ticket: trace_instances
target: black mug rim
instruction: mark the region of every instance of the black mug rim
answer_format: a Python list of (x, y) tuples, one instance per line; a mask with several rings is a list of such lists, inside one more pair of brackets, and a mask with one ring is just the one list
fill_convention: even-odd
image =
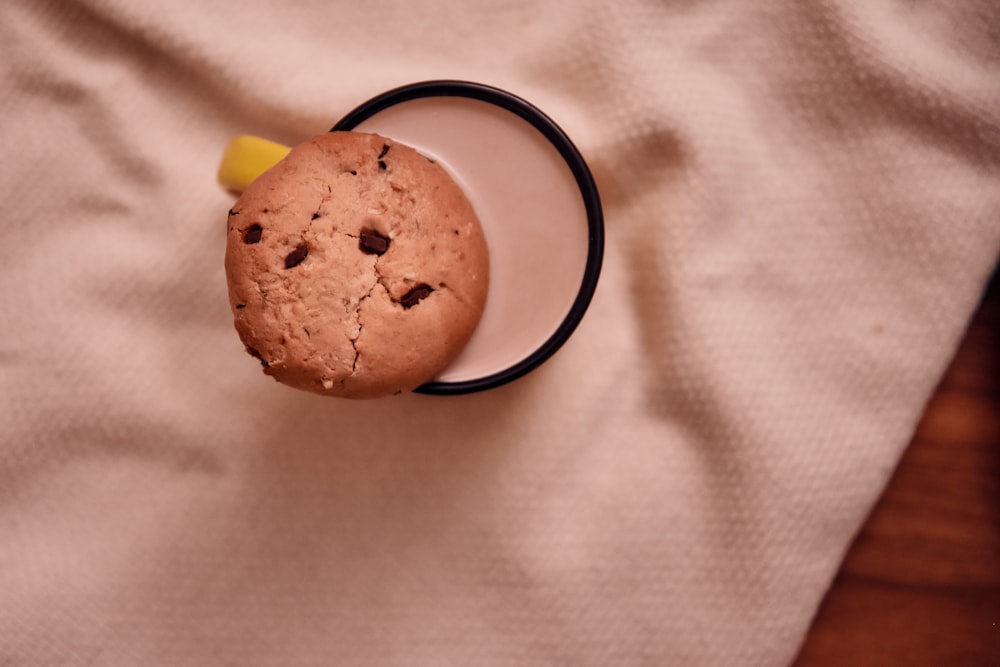
[(465, 97), (493, 104), (513, 113), (528, 122), (556, 148), (571, 170), (581, 194), (586, 211), (589, 239), (586, 262), (579, 290), (566, 316), (551, 336), (531, 353), (518, 362), (501, 371), (477, 378), (452, 382), (432, 381), (415, 388), (415, 392), (436, 395), (457, 395), (492, 389), (516, 380), (544, 363), (565, 343), (578, 326), (589, 306), (597, 286), (603, 260), (604, 238), (603, 211), (594, 179), (580, 152), (561, 128), (537, 107), (510, 92), (484, 84), (459, 80), (430, 80), (400, 86), (375, 96), (352, 110), (333, 126), (330, 131), (348, 131), (380, 112), (399, 103), (430, 97)]

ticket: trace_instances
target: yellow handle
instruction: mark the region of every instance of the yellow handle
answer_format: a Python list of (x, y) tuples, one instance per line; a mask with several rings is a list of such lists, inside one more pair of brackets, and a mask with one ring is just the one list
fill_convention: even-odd
[(235, 193), (240, 193), (254, 180), (286, 156), (291, 149), (287, 146), (254, 136), (242, 135), (235, 138), (229, 143), (224, 151), (218, 171), (218, 181), (225, 188)]

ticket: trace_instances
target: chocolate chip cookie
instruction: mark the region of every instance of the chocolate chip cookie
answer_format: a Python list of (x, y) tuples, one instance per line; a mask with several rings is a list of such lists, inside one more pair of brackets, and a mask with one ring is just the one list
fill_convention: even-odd
[(474, 209), (460, 188), (440, 165), (405, 145), (379, 135), (354, 132), (331, 132), (315, 137), (292, 149), (288, 156), (249, 185), (229, 212), (225, 266), (236, 329), (248, 352), (259, 360), (265, 373), (290, 386), (328, 395), (352, 398), (372, 398), (410, 390), (434, 378), (461, 350), (475, 329), (485, 306), (489, 270), (487, 244)]

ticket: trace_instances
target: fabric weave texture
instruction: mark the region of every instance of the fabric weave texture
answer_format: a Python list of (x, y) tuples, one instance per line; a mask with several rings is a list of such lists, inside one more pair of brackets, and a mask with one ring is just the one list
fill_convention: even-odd
[[(0, 406), (0, 665), (547, 665), (780, 665), (791, 661), (852, 537), (883, 489), (968, 322), (1000, 252), (1000, 7), (992, 1), (708, 1), (264, 2), (8, 1), (0, 5), (0, 139), (7, 155), (0, 166)], [(244, 352), (233, 329), (222, 266), (228, 196), (214, 181), (221, 150), (235, 134), (255, 134), (291, 145), (324, 130), (358, 103), (400, 84), (447, 77), (503, 87), (535, 103), (563, 127), (591, 165), (604, 203), (607, 239), (603, 273), (592, 306), (571, 340), (540, 369), (498, 390), (458, 397), (411, 395), (359, 402), (326, 399), (276, 385)]]

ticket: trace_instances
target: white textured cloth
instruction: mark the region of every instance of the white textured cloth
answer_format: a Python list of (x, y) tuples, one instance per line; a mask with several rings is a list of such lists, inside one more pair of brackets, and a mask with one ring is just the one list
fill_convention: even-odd
[[(103, 0), (76, 3), (5, 0), (0, 7), (0, 135), (5, 152), (0, 177), (0, 665), (778, 665), (791, 661), (853, 535), (880, 493), (961, 335), (1000, 250), (1000, 6), (984, 1), (738, 1), (238, 2)], [(539, 370), (498, 390), (460, 397), (409, 395), (364, 403), (327, 399), (286, 388), (261, 375), (233, 332), (222, 266), (228, 196), (214, 182), (220, 152), (231, 136), (248, 132), (291, 144), (321, 131), (363, 100), (400, 84), (443, 77), (481, 81), (526, 97), (563, 125), (592, 166), (606, 207), (605, 268), (592, 307), (570, 342)]]

